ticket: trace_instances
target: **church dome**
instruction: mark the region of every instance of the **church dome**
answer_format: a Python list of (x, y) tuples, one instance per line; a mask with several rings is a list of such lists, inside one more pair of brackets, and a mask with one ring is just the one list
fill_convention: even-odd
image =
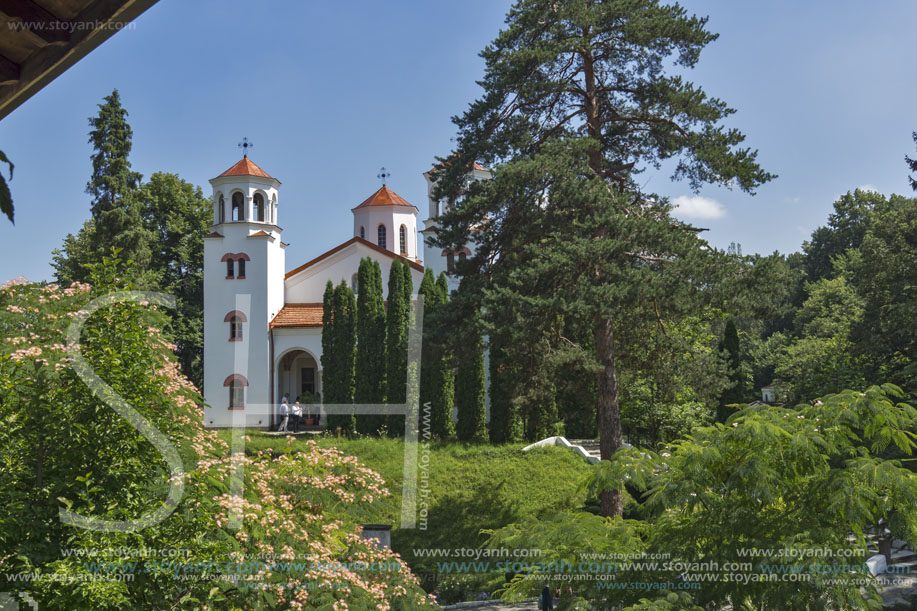
[(415, 207), (397, 194), (391, 190), (385, 184), (382, 187), (352, 210), (373, 206), (402, 206), (414, 208)]
[(227, 170), (220, 174), (218, 178), (234, 176), (253, 176), (265, 178), (273, 178), (252, 161), (246, 156)]

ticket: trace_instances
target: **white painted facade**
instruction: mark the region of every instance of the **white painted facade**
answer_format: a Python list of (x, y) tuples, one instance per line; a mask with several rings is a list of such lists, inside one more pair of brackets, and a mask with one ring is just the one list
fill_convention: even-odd
[[(458, 281), (455, 276), (448, 274), (452, 271), (449, 251), (428, 244), (426, 238), (434, 234), (438, 226), (437, 217), (448, 210), (448, 202), (434, 199), (433, 195), (435, 184), (431, 177), (432, 169), (423, 174), (427, 184), (428, 204), (426, 218), (423, 222), (424, 226), (421, 232), (424, 243), (423, 259), (424, 265), (432, 270), (437, 277), (442, 272), (447, 272), (448, 285), (451, 292), (458, 289)], [(489, 180), (492, 176), (491, 172), (476, 164), (466, 178), (466, 186), (480, 180)], [(464, 245), (464, 255), (469, 256), (475, 252), (475, 245), (471, 243)], [(451, 253), (451, 258), (456, 259), (462, 256), (462, 251)]]
[[(394, 259), (407, 260), (412, 270), (415, 296), (425, 271), (418, 261), (416, 217), (418, 210), (384, 187), (354, 210), (354, 237), (286, 273), (285, 246), (278, 220), (280, 183), (245, 158), (211, 182), (213, 189), (214, 224), (204, 241), (204, 423), (209, 427), (241, 426), (266, 429), (277, 424), (279, 402), (285, 393), (294, 399), (305, 390), (321, 395), (321, 303), (327, 281), (337, 284), (343, 280), (354, 288), (360, 260), (368, 256), (380, 264), (385, 297), (389, 271)], [(379, 224), (387, 227), (385, 248), (376, 244)], [(399, 231), (404, 226), (404, 257)], [(244, 278), (241, 273), (239, 261), (244, 259)], [(260, 217), (257, 204), (263, 204)], [(359, 237), (363, 226), (365, 239)]]

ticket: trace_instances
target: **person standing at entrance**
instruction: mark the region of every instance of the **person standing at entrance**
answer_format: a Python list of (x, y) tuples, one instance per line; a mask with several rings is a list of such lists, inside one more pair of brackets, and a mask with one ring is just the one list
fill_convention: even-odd
[(287, 427), (290, 413), (287, 396), (284, 397), (280, 406), (280, 414), (281, 422), (278, 428), (278, 432), (285, 432), (289, 429)]
[(293, 432), (298, 434), (300, 424), (302, 420), (302, 408), (299, 401), (297, 400), (292, 407), (292, 418)]

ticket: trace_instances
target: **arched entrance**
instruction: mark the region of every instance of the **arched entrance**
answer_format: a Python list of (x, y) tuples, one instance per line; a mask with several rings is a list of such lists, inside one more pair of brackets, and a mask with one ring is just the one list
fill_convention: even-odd
[[(288, 396), (291, 404), (302, 397), (301, 401), (304, 405), (321, 404), (321, 385), (320, 372), (317, 359), (307, 350), (296, 348), (284, 353), (278, 357), (275, 365), (277, 374), (277, 402), (278, 406), (284, 395)], [(308, 395), (304, 397), (308, 392), (313, 396), (313, 400), (307, 400)], [(324, 424), (324, 418), (321, 418), (321, 424)]]

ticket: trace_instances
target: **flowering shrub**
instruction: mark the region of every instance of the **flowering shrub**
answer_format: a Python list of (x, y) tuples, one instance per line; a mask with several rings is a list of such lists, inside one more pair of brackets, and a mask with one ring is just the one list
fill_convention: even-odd
[[(109, 261), (93, 269), (92, 283), (66, 287), (15, 281), (0, 288), (0, 325), (7, 340), (0, 347), (0, 487), (3, 491), (0, 538), (0, 591), (28, 591), (42, 609), (301, 609), (306, 608), (351, 609), (425, 608), (431, 603), (397, 555), (360, 538), (353, 511), (389, 494), (380, 476), (339, 452), (310, 444), (306, 451), (231, 457), (228, 444), (203, 427), (200, 394), (178, 371), (171, 344), (158, 331), (165, 321), (154, 305), (124, 304), (102, 307), (87, 320), (80, 343), (81, 354), (108, 386), (169, 439), (184, 463), (183, 498), (173, 513), (157, 524), (131, 533), (81, 529), (60, 521), (61, 510), (111, 521), (134, 520), (161, 507), (173, 482), (170, 468), (153, 444), (93, 393), (72, 367), (74, 353), (65, 336), (72, 318), (91, 300), (117, 286), (117, 264)], [(241, 473), (244, 485), (238, 492), (229, 485), (233, 473)]]

